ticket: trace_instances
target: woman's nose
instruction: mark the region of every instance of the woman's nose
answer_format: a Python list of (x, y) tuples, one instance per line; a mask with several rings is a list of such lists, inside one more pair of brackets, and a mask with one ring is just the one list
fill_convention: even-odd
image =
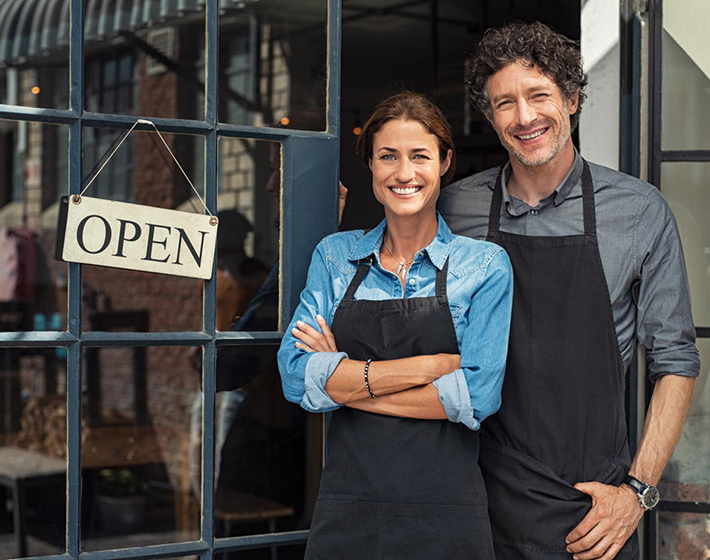
[(396, 177), (395, 177), (398, 182), (407, 183), (414, 179), (415, 174), (413, 165), (411, 161), (407, 158), (402, 158), (397, 168)]

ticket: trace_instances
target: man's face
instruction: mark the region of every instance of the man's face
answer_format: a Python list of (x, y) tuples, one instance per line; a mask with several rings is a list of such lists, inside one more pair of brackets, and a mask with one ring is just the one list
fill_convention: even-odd
[(512, 157), (525, 166), (533, 168), (545, 165), (554, 160), (570, 140), (571, 134), (570, 116), (576, 112), (578, 105), (578, 99), (566, 100), (558, 87), (550, 78), (537, 68), (524, 65), (519, 60), (507, 65), (489, 78), (487, 86), (491, 107), (491, 115), (488, 119), (497, 133), (501, 142)]

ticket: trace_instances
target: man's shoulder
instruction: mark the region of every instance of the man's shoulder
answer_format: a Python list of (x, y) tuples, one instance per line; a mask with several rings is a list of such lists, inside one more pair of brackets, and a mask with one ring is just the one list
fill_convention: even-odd
[(634, 194), (644, 198), (660, 194), (658, 189), (649, 183), (640, 179), (614, 169), (598, 164), (592, 162), (588, 162), (595, 185), (595, 190), (610, 187), (626, 191), (630, 194)]
[(490, 193), (495, 185), (498, 169), (499, 168), (495, 167), (463, 178), (442, 189), (441, 193), (441, 197), (449, 197), (463, 193), (470, 194), (479, 191), (483, 194)]

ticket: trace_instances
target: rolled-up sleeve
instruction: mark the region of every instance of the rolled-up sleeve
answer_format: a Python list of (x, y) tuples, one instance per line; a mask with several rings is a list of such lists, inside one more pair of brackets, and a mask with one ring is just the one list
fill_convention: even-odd
[(678, 227), (669, 205), (661, 195), (653, 192), (639, 212), (637, 224), (639, 283), (637, 293), (637, 339), (645, 347), (649, 378), (654, 381), (661, 375), (699, 376), (700, 368), (699, 352), (695, 344), (695, 329), (692, 316), (688, 280)]
[(468, 322), (460, 342), (461, 368), (433, 382), (449, 420), (462, 423), (474, 431), (485, 418), (498, 410), (501, 403), (501, 392), (506, 363), (512, 306), (513, 286), (512, 268), (507, 254), (501, 249), (494, 254), (488, 264), (482, 282), (474, 293), (468, 313)]
[(306, 286), (301, 294), (300, 302), (288, 327), (285, 332), (278, 354), (278, 362), (284, 395), (291, 402), (298, 404), (310, 412), (326, 412), (334, 410), (341, 406), (330, 398), (325, 391), (326, 383), (342, 359), (347, 358), (344, 352), (310, 352), (294, 347), (297, 340), (291, 332), (298, 320), (317, 328), (316, 315), (330, 317), (333, 304), (333, 293), (332, 282), (326, 266), (324, 240), (315, 249), (309, 269)]

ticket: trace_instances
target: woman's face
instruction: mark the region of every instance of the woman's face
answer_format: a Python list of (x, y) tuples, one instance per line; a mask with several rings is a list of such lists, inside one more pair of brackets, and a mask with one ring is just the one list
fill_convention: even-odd
[(373, 141), (373, 154), (369, 164), (373, 174), (373, 186), (374, 194), (378, 201), (383, 204), (388, 215), (413, 216), (434, 210), (439, 194), (441, 177), (448, 169), (451, 159), (450, 149), (444, 161), (440, 160), (437, 136), (429, 133), (419, 121), (397, 119), (387, 122), (375, 135)]

